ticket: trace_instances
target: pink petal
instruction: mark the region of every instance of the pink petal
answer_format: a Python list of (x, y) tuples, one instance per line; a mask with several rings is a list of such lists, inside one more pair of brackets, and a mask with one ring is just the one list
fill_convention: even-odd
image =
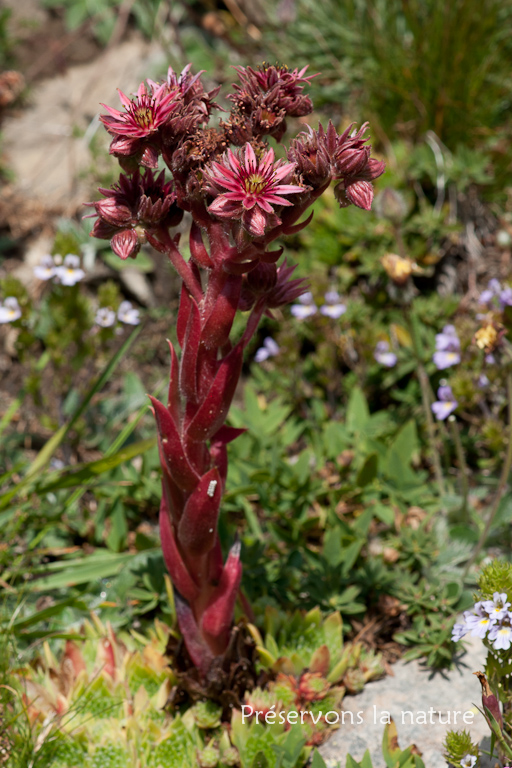
[(291, 174), (295, 168), (296, 163), (286, 163), (281, 166), (275, 168), (275, 179), (280, 180)]
[(132, 103), (130, 99), (119, 89), (117, 89), (119, 96), (121, 102), (126, 109), (129, 109)]
[(272, 188), (272, 192), (283, 194), (289, 194), (303, 192), (305, 191), (304, 188), (297, 185), (276, 185)]
[[(100, 106), (104, 107), (110, 114), (113, 118), (120, 119), (123, 115), (123, 113), (105, 104), (100, 103)], [(100, 120), (101, 119), (107, 116), (100, 116)]]
[(247, 142), (245, 152), (245, 166), (246, 170), (250, 173), (254, 171), (258, 166), (258, 165), (254, 151), (251, 145)]

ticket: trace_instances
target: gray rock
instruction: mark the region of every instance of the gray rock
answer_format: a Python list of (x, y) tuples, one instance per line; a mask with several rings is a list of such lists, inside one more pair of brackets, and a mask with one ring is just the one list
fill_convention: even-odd
[[(422, 753), (426, 768), (442, 768), (446, 767), (442, 744), (447, 730), (465, 729), (470, 731), (474, 742), (479, 742), (489, 734), (488, 726), (476, 707), (481, 701), (481, 689), (478, 680), (472, 673), (484, 667), (486, 651), (479, 638), (469, 638), (467, 653), (461, 656), (455, 669), (446, 672), (434, 674), (416, 661), (407, 664), (400, 661), (393, 666), (394, 676), (367, 684), (360, 695), (346, 697), (343, 702), (344, 710), (343, 723), (333, 737), (319, 749), (329, 766), (340, 765), (344, 768), (347, 754), (351, 754), (357, 761), (361, 760), (366, 749), (370, 750), (374, 768), (385, 768), (381, 747), (387, 712), (394, 719), (398, 732), (399, 743), (402, 749), (414, 743)], [(483, 766), (496, 764), (495, 760)]]

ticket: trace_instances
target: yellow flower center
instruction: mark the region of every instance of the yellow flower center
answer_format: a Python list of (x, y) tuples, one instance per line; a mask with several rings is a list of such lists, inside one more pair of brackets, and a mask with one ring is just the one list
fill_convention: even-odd
[(153, 122), (153, 110), (149, 107), (144, 107), (140, 106), (134, 111), (133, 116), (138, 125), (143, 128), (148, 128), (152, 126)]
[(259, 174), (253, 173), (247, 179), (245, 184), (246, 190), (249, 193), (257, 194), (263, 191), (266, 185), (265, 179)]

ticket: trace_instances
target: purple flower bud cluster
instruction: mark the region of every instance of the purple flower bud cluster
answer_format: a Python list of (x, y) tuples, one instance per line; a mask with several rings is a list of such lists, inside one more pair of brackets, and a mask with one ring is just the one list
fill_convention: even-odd
[(436, 335), (436, 350), (433, 355), (433, 360), (438, 370), (443, 370), (459, 363), (461, 359), (460, 352), (460, 341), (453, 325), (445, 325), (441, 333)]
[(478, 601), (471, 610), (465, 611), (463, 615), (464, 622), (455, 624), (452, 635), (452, 640), (458, 641), (468, 633), (475, 637), (488, 640), (495, 650), (509, 650), (512, 644), (512, 613), (509, 609), (511, 605), (507, 598), (507, 593), (494, 592), (492, 600)]
[(490, 309), (497, 309), (502, 310), (507, 306), (512, 306), (512, 287), (507, 285), (503, 286), (500, 283), (495, 277), (489, 281), (487, 288), (479, 295), (479, 304), (485, 305)]

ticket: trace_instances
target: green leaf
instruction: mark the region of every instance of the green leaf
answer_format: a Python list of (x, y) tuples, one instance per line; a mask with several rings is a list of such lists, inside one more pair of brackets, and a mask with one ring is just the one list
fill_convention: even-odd
[(122, 499), (118, 498), (114, 505), (113, 509), (109, 518), (111, 523), (111, 529), (106, 539), (106, 542), (109, 548), (116, 552), (120, 552), (124, 547), (124, 546), (128, 532), (128, 527)]
[(393, 509), (389, 506), (386, 506), (380, 503), (376, 503), (372, 508), (374, 515), (388, 526), (394, 526), (395, 516)]
[(357, 387), (352, 390), (349, 400), (347, 410), (346, 423), (347, 431), (353, 434), (362, 431), (370, 418), (369, 408), (364, 393), (360, 388)]
[(268, 760), (263, 751), (259, 751), (256, 755), (252, 763), (251, 768), (268, 768)]
[(123, 567), (136, 558), (146, 556), (152, 552), (160, 552), (159, 548), (152, 550), (146, 550), (142, 553), (133, 554), (129, 553), (115, 554), (111, 553), (105, 554), (106, 550), (98, 557), (93, 555), (77, 560), (65, 560), (52, 564), (59, 567), (57, 572), (35, 578), (31, 583), (31, 588), (36, 591), (41, 591), (68, 587), (110, 577), (118, 574)]
[(385, 725), (382, 743), (382, 751), (384, 759), (388, 768), (396, 768), (396, 765), (401, 753), (398, 743), (398, 739), (396, 725), (392, 719), (391, 722)]
[(369, 484), (377, 477), (378, 471), (378, 455), (375, 453), (371, 453), (366, 459), (363, 465), (359, 471), (356, 478), (356, 485), (359, 487), (363, 487)]
[(311, 762), (311, 768), (327, 768), (326, 764), (323, 758), (316, 748), (315, 748)]
[(356, 762), (356, 760), (349, 754), (348, 753), (346, 760), (346, 768), (362, 768), (362, 763)]
[(71, 597), (38, 611), (26, 618), (16, 620), (11, 626), (17, 631), (22, 630), (34, 624), (41, 622), (58, 615), (67, 607), (71, 606), (85, 611), (87, 608), (86, 604), (75, 597)]
[(100, 391), (110, 378), (118, 364), (131, 346), (142, 329), (139, 325), (133, 331), (120, 348), (113, 356), (104, 370), (90, 389), (81, 404), (75, 411), (69, 422), (60, 429), (43, 447), (32, 464), (27, 473), (27, 478), (35, 474), (43, 468), (49, 461), (57, 448), (67, 435), (77, 421), (85, 411), (95, 394)]
[(38, 487), (38, 493), (44, 493), (56, 490), (78, 486), (88, 482), (93, 478), (101, 475), (145, 452), (151, 449), (156, 443), (157, 438), (155, 436), (127, 446), (114, 454), (84, 465), (78, 471), (62, 475), (55, 480)]

